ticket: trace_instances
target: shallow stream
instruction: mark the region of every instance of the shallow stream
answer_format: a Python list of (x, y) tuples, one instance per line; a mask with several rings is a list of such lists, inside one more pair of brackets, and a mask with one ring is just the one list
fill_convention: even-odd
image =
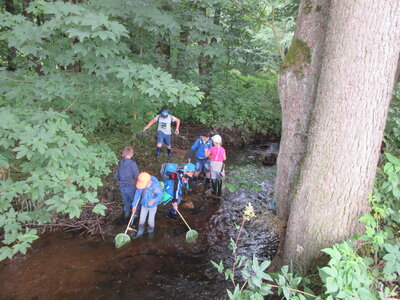
[[(156, 218), (156, 233), (154, 238), (150, 240), (145, 236), (120, 249), (114, 248), (114, 235), (124, 230), (124, 226), (116, 223), (105, 230), (105, 242), (100, 235), (89, 237), (75, 233), (55, 232), (45, 233), (33, 245), (26, 255), (21, 255), (0, 264), (0, 299), (181, 299), (207, 299), (226, 298), (226, 284), (210, 263), (210, 259), (217, 261), (230, 259), (231, 251), (228, 247), (229, 239), (235, 236), (235, 224), (241, 221), (241, 211), (248, 202), (252, 203), (259, 217), (253, 222), (246, 225), (240, 243), (240, 253), (252, 256), (253, 253), (262, 258), (272, 258), (278, 242), (274, 224), (276, 219), (272, 211), (271, 199), (272, 195), (273, 175), (265, 179), (261, 185), (262, 191), (257, 193), (242, 190), (228, 194), (221, 200), (213, 200), (200, 193), (182, 197), (193, 204), (195, 208), (181, 208), (182, 213), (190, 226), (200, 232), (197, 244), (188, 244), (185, 240), (186, 227), (182, 220), (172, 220), (167, 218), (168, 208), (160, 205)], [(229, 170), (234, 170), (234, 165), (260, 162), (260, 156), (277, 148), (275, 144), (269, 144), (262, 147), (238, 151), (230, 157)], [(274, 167), (260, 167), (273, 174)]]

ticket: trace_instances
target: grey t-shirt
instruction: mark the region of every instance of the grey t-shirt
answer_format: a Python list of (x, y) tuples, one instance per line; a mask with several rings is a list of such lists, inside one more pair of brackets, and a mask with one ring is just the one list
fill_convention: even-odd
[(157, 131), (160, 131), (164, 133), (164, 134), (171, 135), (171, 123), (176, 121), (176, 117), (169, 115), (165, 118), (164, 119), (161, 115), (157, 115), (154, 119), (156, 121), (158, 121), (158, 127)]

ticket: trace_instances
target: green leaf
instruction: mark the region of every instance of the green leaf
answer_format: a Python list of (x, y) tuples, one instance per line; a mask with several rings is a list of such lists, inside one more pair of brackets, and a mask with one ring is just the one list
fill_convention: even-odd
[(336, 269), (334, 268), (328, 267), (324, 267), (319, 270), (324, 272), (331, 277), (334, 278), (338, 276), (338, 273)]
[(399, 159), (395, 157), (389, 153), (385, 152), (385, 155), (389, 161), (390, 162), (395, 165), (399, 165), (400, 163), (400, 159)]
[(97, 214), (99, 214), (103, 216), (105, 216), (105, 211), (107, 208), (105, 205), (101, 204), (97, 204), (93, 209), (92, 211)]
[(337, 291), (338, 291), (339, 288), (337, 284), (336, 280), (330, 277), (329, 276), (326, 280), (327, 293), (333, 293)]

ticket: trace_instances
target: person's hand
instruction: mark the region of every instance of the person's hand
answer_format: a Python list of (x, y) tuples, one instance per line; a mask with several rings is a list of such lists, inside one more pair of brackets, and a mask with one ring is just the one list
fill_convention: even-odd
[(173, 203), (173, 208), (176, 210), (178, 210), (178, 203), (176, 202)]
[(179, 134), (179, 129), (175, 129), (175, 133), (178, 134)]
[(132, 207), (132, 214), (134, 214), (136, 210), (136, 207)]
[(146, 125), (143, 129), (143, 131), (147, 131), (148, 127)]
[(155, 202), (153, 198), (149, 203), (149, 205), (153, 205)]

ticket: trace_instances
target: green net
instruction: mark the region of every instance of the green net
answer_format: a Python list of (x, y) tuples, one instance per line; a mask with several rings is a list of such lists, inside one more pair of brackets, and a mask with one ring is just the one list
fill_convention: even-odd
[(123, 233), (119, 233), (121, 234), (116, 235), (115, 240), (115, 246), (116, 248), (120, 248), (129, 243), (130, 242), (130, 238), (128, 234)]
[(189, 243), (195, 243), (198, 237), (198, 232), (195, 230), (189, 230), (186, 234), (186, 241)]

